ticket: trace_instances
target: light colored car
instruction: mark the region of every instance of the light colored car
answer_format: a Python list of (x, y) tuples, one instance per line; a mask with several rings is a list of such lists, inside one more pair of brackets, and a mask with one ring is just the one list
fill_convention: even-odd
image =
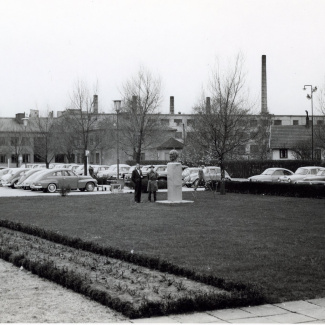
[(318, 185), (325, 185), (325, 168), (321, 168), (316, 175), (311, 175), (306, 177), (302, 180), (301, 181), (297, 181), (297, 184), (301, 184)]
[(46, 168), (46, 164), (31, 163), (27, 163), (23, 166), (26, 168), (30, 168), (31, 169), (36, 168), (40, 169), (38, 168)]
[(283, 168), (279, 168), (273, 167), (275, 168), (269, 168), (264, 171), (263, 172), (262, 174), (249, 177), (248, 180), (254, 182), (275, 182), (279, 181), (280, 177), (293, 175), (293, 172), (287, 169)]
[[(204, 179), (206, 182), (209, 181), (221, 181), (221, 168), (216, 166), (208, 166), (203, 168)], [(189, 187), (193, 186), (192, 185), (196, 186), (199, 181), (199, 172), (198, 174), (199, 167), (196, 172), (190, 173), (189, 177), (188, 177), (186, 185)], [(225, 180), (227, 181), (231, 181), (231, 178), (229, 174), (225, 170)]]
[(198, 174), (199, 167), (187, 167), (182, 173), (182, 185), (184, 186), (191, 187), (193, 183), (191, 180), (191, 175), (194, 174)]
[(95, 173), (97, 177), (104, 177), (102, 176), (108, 169), (109, 171), (110, 165), (99, 165), (95, 167), (93, 167), (94, 171), (94, 173)]
[(301, 180), (302, 180), (306, 177), (311, 175), (315, 175), (319, 172), (318, 171), (322, 169), (322, 167), (316, 166), (308, 166), (304, 167), (301, 167), (297, 169), (293, 175), (289, 175), (283, 176), (279, 178), (279, 182), (288, 183), (296, 183)]
[(41, 171), (42, 171), (46, 170), (42, 168), (33, 168), (24, 172), (17, 182), (14, 185), (15, 188), (20, 188), (29, 189), (29, 185), (25, 185), (24, 187), (24, 184), (27, 184), (28, 180), (31, 176), (36, 174), (37, 173)]
[(22, 168), (9, 168), (8, 172), (0, 177), (0, 185), (3, 186), (4, 182), (5, 184), (7, 180), (14, 174)]
[(24, 190), (31, 190), (30, 186), (33, 182), (35, 178), (36, 179), (41, 175), (46, 173), (51, 169), (42, 169), (37, 172), (31, 175), (27, 178), (20, 184), (21, 186)]
[(0, 185), (1, 183), (1, 178), (9, 172), (11, 168), (3, 168), (5, 169), (0, 170)]
[[(102, 172), (97, 174), (98, 179), (99, 178), (103, 177), (104, 178), (113, 179), (117, 179), (117, 164), (113, 164), (115, 165), (111, 165), (107, 170), (102, 171)], [(119, 164), (119, 178), (123, 178), (125, 174), (127, 174), (128, 173), (131, 166), (126, 164)]]
[(63, 188), (68, 188), (74, 190), (79, 189), (81, 192), (86, 190), (90, 192), (94, 190), (97, 185), (97, 180), (89, 176), (80, 176), (75, 174), (72, 170), (68, 169), (60, 169), (58, 168), (49, 170), (45, 173), (40, 174), (30, 185), (30, 188), (33, 189), (41, 190), (44, 192), (48, 192), (53, 193)]
[[(9, 177), (1, 181), (2, 182), (2, 186), (7, 187), (15, 188), (15, 185), (18, 181), (21, 176), (24, 175), (25, 172), (31, 170), (28, 168), (19, 168), (17, 169), (9, 175)], [(7, 176), (9, 174), (8, 172)]]

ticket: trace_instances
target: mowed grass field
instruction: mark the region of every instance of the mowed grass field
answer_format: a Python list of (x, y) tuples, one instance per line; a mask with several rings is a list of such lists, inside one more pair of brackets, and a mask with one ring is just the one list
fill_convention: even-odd
[[(104, 245), (155, 257), (160, 257), (173, 263), (206, 274), (212, 274), (232, 281), (253, 282), (261, 286), (264, 290), (269, 302), (325, 297), (325, 200), (234, 194), (228, 194), (224, 196), (210, 192), (185, 192), (182, 199), (196, 201), (192, 204), (175, 206), (148, 203), (146, 195), (142, 196), (144, 203), (138, 204), (133, 203), (133, 194), (87, 195), (61, 197), (59, 194), (55, 196), (4, 198), (0, 200), (1, 218), (33, 225)], [(166, 199), (167, 193), (158, 193), (158, 200)]]

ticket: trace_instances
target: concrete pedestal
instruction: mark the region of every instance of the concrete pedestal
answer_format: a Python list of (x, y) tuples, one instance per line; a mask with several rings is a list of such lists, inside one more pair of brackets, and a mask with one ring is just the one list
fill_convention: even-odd
[(177, 201), (182, 201), (182, 167), (180, 163), (176, 162), (172, 162), (167, 164), (167, 179), (168, 197), (167, 195), (168, 201), (172, 202)]
[(167, 190), (168, 188), (167, 196), (167, 200), (163, 201), (156, 201), (157, 203), (170, 204), (191, 203), (195, 202), (193, 201), (182, 200), (182, 167), (181, 163), (177, 162), (172, 162), (167, 164)]

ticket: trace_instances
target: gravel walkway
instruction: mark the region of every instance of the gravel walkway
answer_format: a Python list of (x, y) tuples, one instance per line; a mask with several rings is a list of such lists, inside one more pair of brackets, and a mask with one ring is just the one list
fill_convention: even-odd
[(49, 281), (41, 278), (25, 270), (21, 270), (12, 264), (0, 259), (0, 323), (109, 323), (114, 323), (122, 321), (129, 321), (124, 316), (114, 311), (83, 296)]

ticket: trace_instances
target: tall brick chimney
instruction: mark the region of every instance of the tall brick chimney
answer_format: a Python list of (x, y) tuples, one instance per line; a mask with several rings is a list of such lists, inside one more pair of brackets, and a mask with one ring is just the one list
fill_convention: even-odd
[(211, 106), (210, 97), (206, 97), (206, 113), (209, 114), (211, 113)]
[(267, 87), (266, 68), (266, 55), (262, 55), (262, 74), (261, 93), (261, 114), (266, 113), (268, 112), (267, 103)]
[(137, 110), (137, 96), (132, 96), (132, 110), (135, 111)]
[(170, 96), (170, 114), (174, 114), (174, 96)]
[(94, 95), (93, 98), (93, 110), (94, 114), (98, 114), (98, 95)]

